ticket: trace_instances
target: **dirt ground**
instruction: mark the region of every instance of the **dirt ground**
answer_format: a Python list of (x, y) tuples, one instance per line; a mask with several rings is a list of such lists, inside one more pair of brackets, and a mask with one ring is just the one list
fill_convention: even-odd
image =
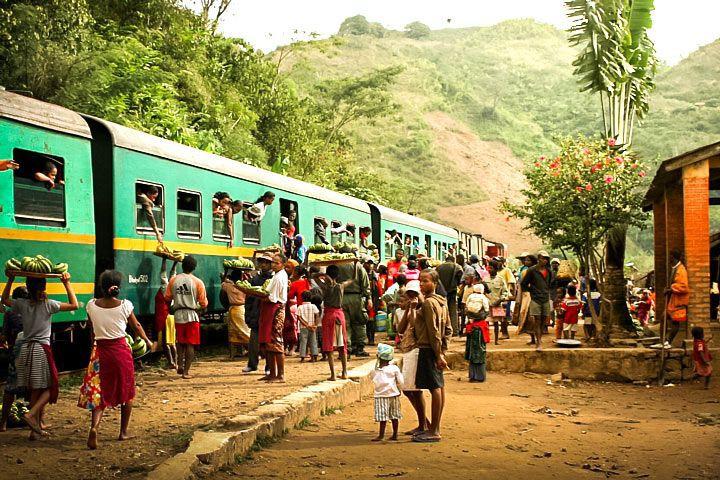
[[(701, 425), (720, 421), (720, 386), (717, 382), (708, 392), (692, 381), (681, 386), (660, 388), (608, 383), (568, 382), (549, 384), (543, 376), (528, 374), (490, 374), (485, 384), (467, 383), (465, 370), (456, 370), (446, 375), (447, 400), (442, 431), (443, 441), (435, 444), (412, 443), (406, 435), (397, 442), (370, 443), (377, 432), (373, 417), (372, 398), (342, 409), (342, 413), (324, 417), (301, 432), (295, 431), (275, 444), (255, 453), (237, 465), (215, 474), (213, 480), (236, 478), (275, 479), (292, 478), (296, 480), (329, 478), (370, 479), (394, 477), (412, 479), (436, 478), (451, 479), (487, 478), (531, 478), (594, 479), (608, 477), (639, 479), (720, 479), (720, 424)], [(404, 399), (402, 406), (405, 417), (400, 423), (400, 432), (415, 427), (414, 411)]]
[[(230, 362), (223, 356), (206, 352), (191, 371), (193, 379), (184, 381), (174, 372), (153, 367), (137, 373), (138, 390), (129, 431), (137, 437), (126, 442), (115, 441), (119, 430), (119, 411), (107, 411), (100, 429), (100, 448), (92, 452), (86, 449), (86, 443), (90, 414), (76, 406), (80, 379), (64, 379), (58, 404), (47, 406), (47, 422), (51, 424), (52, 437), (29, 443), (27, 429), (12, 429), (0, 434), (0, 478), (30, 479), (43, 478), (73, 479), (142, 478), (164, 460), (185, 449), (193, 431), (200, 427), (214, 423), (219, 418), (225, 418), (248, 412), (265, 402), (284, 396), (304, 386), (325, 380), (329, 374), (326, 362), (300, 364), (298, 356), (286, 360), (286, 384), (269, 384), (257, 381), (261, 374), (242, 374), (241, 370), (246, 364), (245, 358)], [(349, 369), (369, 360), (352, 358)]]

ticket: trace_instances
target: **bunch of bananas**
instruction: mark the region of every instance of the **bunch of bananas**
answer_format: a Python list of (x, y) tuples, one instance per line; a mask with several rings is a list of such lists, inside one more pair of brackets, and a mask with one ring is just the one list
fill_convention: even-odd
[(59, 274), (67, 272), (69, 267), (67, 263), (60, 263), (55, 265), (47, 258), (41, 255), (38, 255), (34, 257), (27, 256), (22, 258), (22, 260), (18, 260), (14, 258), (9, 259), (5, 264), (6, 271), (20, 271), (47, 274), (56, 273), (54, 274)]
[(321, 262), (343, 260), (348, 260), (355, 259), (356, 255), (353, 253), (333, 253), (317, 254), (313, 254), (311, 260), (310, 258), (310, 263), (317, 262)]
[(184, 252), (177, 250), (173, 250), (167, 247), (162, 243), (158, 243), (155, 254), (158, 256), (166, 258), (178, 262), (182, 262), (185, 256)]
[(308, 252), (313, 253), (324, 253), (331, 252), (333, 249), (330, 245), (322, 243), (316, 243), (308, 248)]
[(223, 267), (226, 269), (255, 269), (254, 265), (251, 261), (244, 258), (238, 259), (227, 259), (223, 261)]
[(265, 286), (253, 286), (247, 280), (236, 281), (236, 284), (240, 290), (250, 293), (263, 294), (267, 294)]

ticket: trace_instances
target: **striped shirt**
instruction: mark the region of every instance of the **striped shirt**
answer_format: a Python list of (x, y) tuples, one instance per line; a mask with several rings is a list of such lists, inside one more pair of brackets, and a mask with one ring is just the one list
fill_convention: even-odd
[[(300, 319), (310, 327), (314, 327), (316, 323), (316, 318), (319, 317), (319, 310), (316, 305), (309, 302), (297, 305), (297, 314)], [(306, 327), (301, 324), (302, 329)]]

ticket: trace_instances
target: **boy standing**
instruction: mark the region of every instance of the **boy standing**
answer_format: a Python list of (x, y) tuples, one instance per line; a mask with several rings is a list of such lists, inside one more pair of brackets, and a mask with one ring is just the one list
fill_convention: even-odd
[(326, 270), (326, 274), (317, 274), (318, 284), (323, 294), (322, 342), (322, 352), (326, 354), (331, 375), (329, 380), (334, 381), (336, 377), (334, 366), (334, 351), (338, 350), (342, 366), (341, 379), (347, 379), (347, 345), (348, 341), (345, 317), (342, 306), (343, 302), (343, 285), (336, 282), (340, 271), (337, 265), (329, 265)]
[(190, 255), (186, 255), (182, 262), (182, 273), (173, 277), (169, 281), (165, 296), (166, 301), (172, 301), (175, 312), (174, 316), (176, 327), (176, 336), (178, 355), (178, 372), (184, 380), (191, 378), (189, 374), (190, 367), (194, 358), (194, 346), (200, 344), (200, 320), (198, 311), (207, 307), (208, 303), (204, 282), (191, 273), (197, 268), (197, 260)]
[(374, 392), (374, 411), (375, 421), (379, 423), (379, 435), (371, 441), (376, 442), (383, 440), (388, 419), (392, 422), (393, 434), (390, 440), (397, 441), (399, 421), (402, 417), (401, 412), (400, 392), (403, 388), (404, 381), (402, 373), (397, 365), (392, 364), (394, 350), (392, 346), (379, 342), (377, 353), (377, 365), (373, 376)]
[(297, 308), (297, 314), (300, 324), (300, 350), (301, 362), (304, 362), (306, 357), (308, 342), (311, 354), (311, 362), (317, 361), (318, 352), (317, 337), (315, 332), (317, 328), (317, 324), (319, 320), (320, 314), (318, 307), (311, 302), (312, 298), (312, 294), (310, 290), (305, 290), (301, 295), (302, 302)]

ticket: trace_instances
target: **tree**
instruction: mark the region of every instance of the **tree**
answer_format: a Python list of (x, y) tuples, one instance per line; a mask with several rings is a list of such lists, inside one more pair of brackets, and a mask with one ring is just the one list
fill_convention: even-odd
[(405, 69), (401, 65), (374, 70), (362, 76), (329, 80), (316, 86), (315, 91), (316, 102), (327, 117), (330, 127), (326, 139), (326, 144), (333, 140), (339, 131), (347, 124), (361, 118), (371, 119), (390, 114), (398, 110), (399, 105), (393, 102), (389, 89), (394, 83), (397, 76)]
[(227, 10), (233, 0), (200, 0), (201, 12), (201, 16), (208, 25), (212, 33), (215, 33), (221, 17)]
[(554, 249), (566, 249), (575, 254), (588, 273), (598, 280), (603, 294), (606, 289), (606, 272), (600, 248), (617, 223), (642, 227), (644, 217), (640, 209), (642, 198), (637, 194), (645, 175), (644, 167), (635, 156), (616, 145), (614, 139), (590, 139), (580, 136), (576, 138), (566, 138), (559, 142), (560, 152), (554, 156), (541, 156), (525, 173), (529, 187), (523, 191), (526, 201), (522, 206), (505, 203), (504, 208), (511, 215), (526, 221), (529, 228)]
[(339, 29), (338, 34), (342, 36), (355, 35), (368, 35), (371, 31), (371, 26), (365, 16), (357, 15), (345, 19), (342, 23)]
[(415, 21), (405, 26), (405, 35), (410, 38), (415, 39), (419, 39), (424, 38), (429, 36), (431, 32), (430, 28), (426, 25), (418, 21)]
[[(654, 86), (653, 80), (657, 63), (653, 44), (646, 32), (652, 26), (651, 13), (654, 8), (653, 0), (566, 0), (570, 18), (575, 22), (570, 30), (570, 41), (572, 45), (584, 45), (582, 51), (574, 62), (575, 74), (580, 77), (581, 90), (599, 94), (605, 134), (627, 149), (631, 147), (634, 123), (646, 114), (649, 108), (648, 97)], [(630, 317), (627, 307), (624, 274), (625, 244), (628, 225), (620, 223), (608, 235), (606, 248), (607, 280), (604, 294), (609, 303), (603, 303), (603, 319), (605, 335), (609, 335), (619, 325), (627, 322)]]

